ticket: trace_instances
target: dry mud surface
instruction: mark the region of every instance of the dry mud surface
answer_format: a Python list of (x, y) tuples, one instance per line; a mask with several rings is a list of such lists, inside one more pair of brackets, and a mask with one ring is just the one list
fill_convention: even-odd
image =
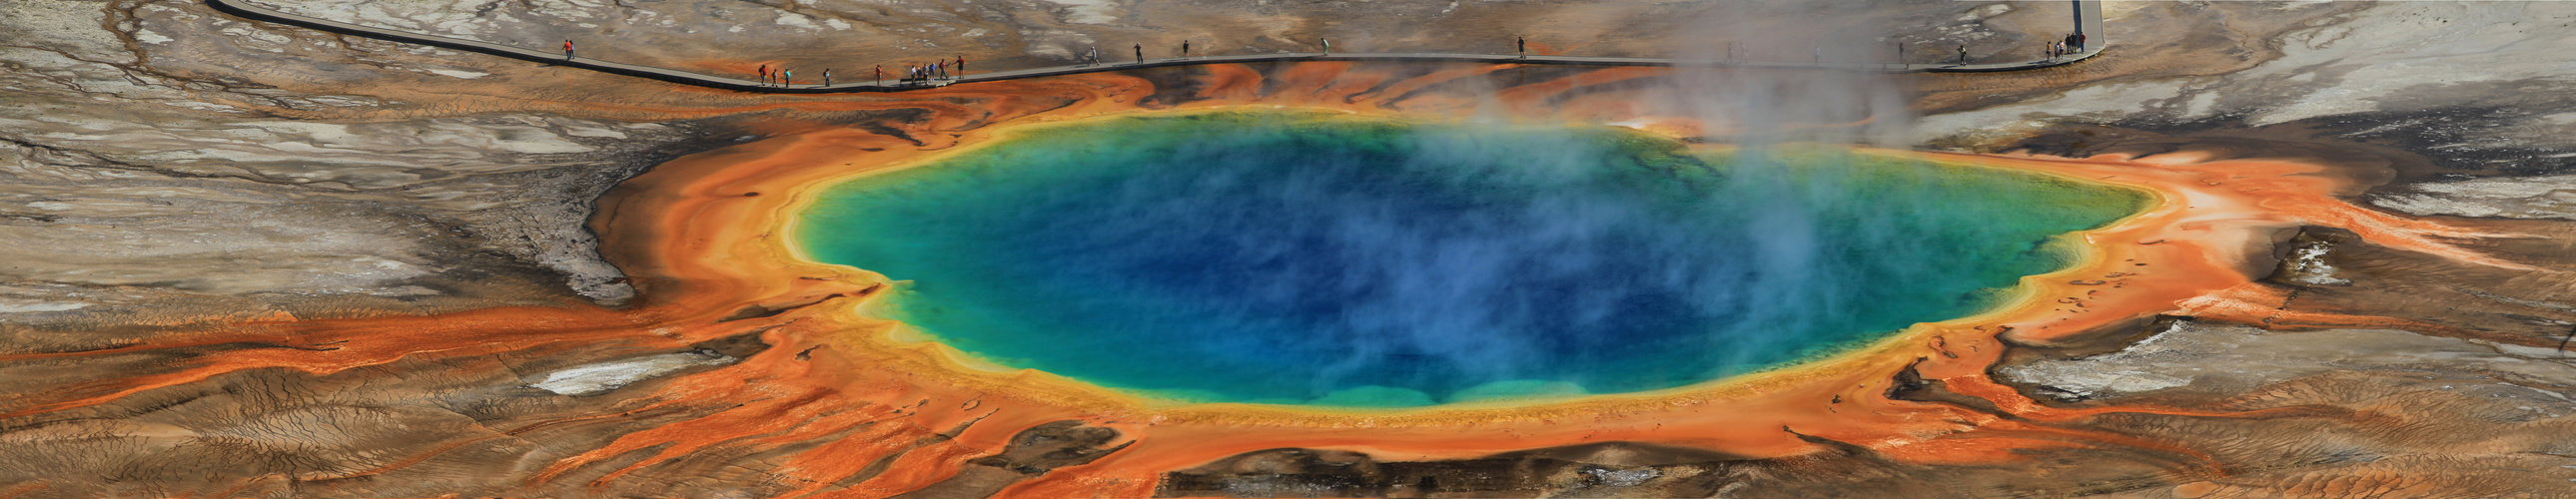
[[(1041, 374), (955, 373), (940, 350), (890, 348), (867, 337), (888, 327), (839, 313), (881, 292), (878, 275), (794, 261), (765, 238), (791, 190), (825, 177), (811, 158), (859, 158), (887, 165), (979, 142), (1004, 125), (1123, 113), (1272, 105), (1444, 119), (1471, 116), (1637, 125), (1663, 134), (1724, 136), (1728, 123), (1675, 121), (1677, 86), (1789, 80), (1680, 74), (1668, 70), (1330, 63), (1193, 66), (855, 96), (773, 96), (715, 91), (233, 19), (190, 0), (2, 1), (0, 5), (0, 497), (1837, 497), (2562, 497), (2576, 494), (2576, 358), (2565, 352), (2576, 309), (2576, 2), (2106, 2), (2113, 51), (2076, 65), (2022, 73), (1917, 75), (1877, 81), (1911, 111), (1855, 125), (1860, 142), (2152, 186), (2178, 201), (2098, 246), (2148, 270), (2042, 287), (2054, 301), (1984, 323), (1932, 327), (1835, 365), (1686, 393), (1541, 406), (1349, 417), (1257, 410), (1142, 408)], [(2067, 15), (2059, 2), (1821, 2), (539, 1), (335, 0), (265, 4), (304, 15), (539, 48), (579, 36), (585, 56), (713, 73), (752, 74), (761, 64), (841, 72), (963, 56), (989, 69), (1063, 64), (1096, 46), (1110, 59), (1131, 44), (1230, 53), (1304, 51), (1319, 37), (1346, 51), (1504, 52), (1517, 34), (1543, 53), (1807, 58), (1818, 45), (1856, 53), (1896, 44), (1987, 61), (2031, 58)]]

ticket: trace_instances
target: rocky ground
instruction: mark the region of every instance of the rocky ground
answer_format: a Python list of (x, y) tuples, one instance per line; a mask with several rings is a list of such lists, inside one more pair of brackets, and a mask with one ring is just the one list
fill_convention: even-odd
[[(648, 300), (599, 254), (587, 223), (601, 192), (672, 157), (770, 136), (779, 120), (866, 123), (884, 114), (783, 110), (766, 100), (234, 19), (186, 0), (0, 1), (0, 300), (0, 497), (483, 494), (749, 496), (775, 495), (773, 455), (712, 453), (605, 488), (528, 488), (510, 480), (614, 437), (692, 415), (681, 408), (557, 431), (539, 423), (597, 411), (672, 373), (721, 368), (764, 347), (736, 341), (649, 352), (599, 346), (403, 362), (321, 376), (284, 368), (247, 371), (132, 395), (100, 409), (37, 411), (93, 382), (244, 346), (213, 344), (109, 356), (55, 358), (48, 355), (187, 341), (224, 324), (457, 312), (502, 306), (627, 307)], [(1890, 496), (2381, 497), (2551, 497), (2576, 491), (2576, 436), (2559, 419), (2576, 411), (2576, 373), (2562, 347), (2576, 324), (2576, 119), (2576, 2), (2109, 2), (2112, 52), (2078, 65), (2022, 74), (1906, 76), (1921, 115), (1911, 129), (1920, 147), (1958, 151), (2280, 158), (2324, 163), (2362, 187), (2341, 195), (2376, 210), (2519, 237), (2458, 243), (2541, 271), (2474, 266), (2376, 244), (2333, 227), (2310, 227), (2282, 246), (2282, 268), (2242, 296), (2271, 297), (2269, 316), (2178, 310), (2140, 328), (2096, 332), (2081, 342), (2024, 346), (1994, 374), (2053, 407), (2201, 407), (2231, 418), (2121, 412), (2067, 424), (2134, 437), (2135, 446), (2033, 450), (2013, 465), (1919, 465), (1885, 459), (1862, 445), (1824, 441), (1837, 452), (1768, 461), (1641, 444), (1538, 449), (1469, 461), (1387, 462), (1339, 449), (1281, 449), (1174, 471), (1159, 490), (1179, 496), (1816, 496), (1872, 491)], [(305, 15), (543, 48), (577, 37), (587, 57), (721, 73), (769, 63), (811, 74), (963, 56), (982, 69), (1063, 64), (1096, 47), (1113, 60), (1137, 43), (1161, 57), (1186, 40), (1205, 53), (1308, 51), (1326, 37), (1340, 50), (1505, 52), (1516, 35), (1547, 51), (1587, 55), (1740, 54), (1793, 60), (1830, 45), (1838, 58), (1889, 57), (1903, 44), (1915, 60), (1966, 45), (1973, 60), (2028, 59), (2068, 13), (2060, 2), (1258, 2), (961, 0), (950, 2), (648, 0), (556, 1), (334, 0), (267, 4)], [(1043, 427), (920, 496), (976, 497), (1053, 468), (1086, 464), (1110, 438), (1081, 428)], [(1897, 386), (1897, 398), (1960, 404), (1936, 382)], [(394, 472), (433, 449), (446, 457)]]

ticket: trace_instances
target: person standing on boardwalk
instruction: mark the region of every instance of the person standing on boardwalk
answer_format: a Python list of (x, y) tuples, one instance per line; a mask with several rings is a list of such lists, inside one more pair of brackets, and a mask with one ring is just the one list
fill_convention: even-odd
[(1331, 48), (1328, 38), (1321, 38), (1321, 44), (1323, 53), (1326, 57), (1330, 55)]
[(769, 71), (765, 64), (761, 64), (758, 69), (759, 79), (764, 86), (768, 83)]
[(1141, 43), (1137, 43), (1139, 44), (1135, 44), (1134, 48), (1136, 56), (1137, 64), (1142, 64), (1144, 61), (1141, 48)]
[(1957, 64), (1964, 65), (1967, 57), (1967, 52), (1964, 45), (1960, 45), (1958, 49), (1958, 60)]
[(792, 70), (782, 70), (781, 87), (792, 87)]
[(832, 71), (828, 67), (822, 75), (823, 86), (831, 86)]
[(958, 76), (961, 77), (965, 74), (965, 66), (966, 62), (963, 56), (959, 55), (956, 59), (956, 70)]
[(1181, 46), (1180, 56), (1184, 59), (1188, 58), (1190, 45), (1189, 41), (1185, 40), (1184, 41)]
[(2087, 36), (2079, 31), (2074, 36), (2073, 50), (2077, 52), (2081, 52), (2085, 50)]
[(565, 39), (564, 46), (565, 60), (569, 61), (574, 59), (575, 47), (574, 42), (569, 39)]
[(1516, 50), (1520, 58), (1526, 58), (1526, 42), (1525, 37), (1520, 37), (1516, 36)]
[(872, 80), (872, 85), (882, 85), (882, 77), (883, 73), (882, 69), (882, 65), (874, 65), (874, 77)]

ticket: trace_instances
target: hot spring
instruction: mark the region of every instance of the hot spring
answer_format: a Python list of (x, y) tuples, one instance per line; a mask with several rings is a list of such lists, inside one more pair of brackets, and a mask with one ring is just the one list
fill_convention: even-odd
[(859, 177), (828, 187), (800, 216), (795, 239), (812, 259), (875, 271), (900, 281), (896, 294), (865, 309), (997, 365), (1040, 370), (1139, 395), (1167, 400), (1381, 407), (1668, 388), (1791, 364), (1875, 341), (1917, 323), (1972, 315), (2005, 299), (2021, 277), (2063, 268), (2076, 253), (2068, 233), (2102, 226), (2147, 206), (2145, 193), (2031, 173), (1856, 154), (1836, 149), (1700, 152), (1675, 141), (1622, 129), (1434, 124), (1327, 114), (1226, 112), (1174, 116), (1101, 118), (1039, 127), (925, 164)]

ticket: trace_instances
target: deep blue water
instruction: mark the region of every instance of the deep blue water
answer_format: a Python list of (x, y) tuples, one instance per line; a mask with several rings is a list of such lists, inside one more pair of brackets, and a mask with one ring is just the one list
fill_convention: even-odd
[(1214, 113), (1171, 117), (1111, 118), (1039, 129), (944, 160), (835, 185), (804, 214), (797, 235), (813, 257), (909, 280), (879, 313), (907, 322), (949, 345), (1007, 366), (1039, 369), (1111, 387), (1172, 399), (1356, 406), (1412, 406), (1500, 396), (1637, 391), (1670, 387), (1781, 365), (1883, 337), (1910, 324), (1974, 314), (2021, 276), (2062, 268), (2066, 252), (2051, 236), (2102, 225), (2143, 207), (2142, 194), (2014, 172), (1860, 157), (1829, 151), (1698, 156), (1667, 140), (1605, 128), (1524, 128), (1410, 123), (1312, 114)]

